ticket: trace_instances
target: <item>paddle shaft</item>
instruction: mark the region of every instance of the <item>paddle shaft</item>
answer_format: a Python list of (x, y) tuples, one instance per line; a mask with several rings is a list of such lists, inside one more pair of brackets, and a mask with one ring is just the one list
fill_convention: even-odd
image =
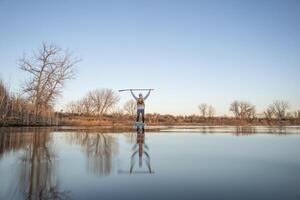
[(117, 90), (120, 92), (133, 90), (131, 91), (142, 91), (155, 90), (153, 89), (121, 89), (123, 90)]

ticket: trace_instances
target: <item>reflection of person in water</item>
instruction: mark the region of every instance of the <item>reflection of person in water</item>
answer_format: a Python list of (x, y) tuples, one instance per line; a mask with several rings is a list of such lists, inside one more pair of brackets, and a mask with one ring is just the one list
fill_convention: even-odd
[(149, 150), (148, 146), (145, 143), (145, 131), (143, 127), (137, 129), (137, 139), (136, 143), (133, 148), (133, 152), (131, 158), (131, 162), (130, 173), (133, 173), (133, 171), (135, 164), (135, 156), (138, 155), (139, 159), (139, 168), (141, 168), (143, 163), (143, 155), (145, 155), (146, 163), (149, 173), (153, 173), (150, 163), (150, 157), (147, 151)]

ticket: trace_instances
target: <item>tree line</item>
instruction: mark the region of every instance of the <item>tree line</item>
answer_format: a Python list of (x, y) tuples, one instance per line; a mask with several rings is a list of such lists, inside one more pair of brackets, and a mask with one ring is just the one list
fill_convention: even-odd
[(84, 97), (77, 101), (69, 103), (66, 107), (66, 111), (69, 113), (74, 114), (79, 114), (92, 115), (100, 117), (111, 112), (118, 102), (119, 102), (120, 98), (118, 94), (111, 89), (98, 89), (90, 91)]
[(122, 115), (123, 114), (133, 116), (136, 114), (136, 102), (133, 100), (129, 100), (124, 104), (122, 108), (119, 108), (118, 105), (120, 97), (116, 92), (111, 89), (105, 88), (101, 88), (90, 91), (78, 101), (72, 101), (66, 105), (66, 112), (70, 114), (76, 114), (88, 116), (94, 116), (100, 118), (105, 115), (118, 113)]
[[(295, 112), (290, 111), (290, 105), (288, 101), (282, 100), (276, 100), (266, 108), (262, 113), (263, 116), (259, 116), (269, 120), (273, 119), (277, 119), (282, 120), (289, 118), (300, 118), (300, 110), (293, 111)], [(249, 102), (245, 101), (240, 101), (236, 100), (231, 103), (229, 107), (229, 111), (233, 114), (235, 118), (240, 119), (253, 119), (258, 117), (258, 114), (254, 105)], [(201, 103), (198, 107), (201, 117), (214, 117), (215, 111), (215, 110), (212, 106), (205, 103)]]

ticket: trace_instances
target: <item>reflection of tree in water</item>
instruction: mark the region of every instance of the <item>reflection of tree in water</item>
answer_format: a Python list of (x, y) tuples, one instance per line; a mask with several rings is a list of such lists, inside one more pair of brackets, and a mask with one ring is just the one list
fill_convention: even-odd
[(235, 129), (234, 135), (238, 135), (236, 136), (243, 135), (248, 135), (255, 134), (257, 131), (255, 126), (236, 126)]
[(135, 144), (137, 139), (137, 134), (134, 132), (127, 132), (122, 134), (125, 136), (127, 143), (131, 144)]
[[(17, 169), (18, 171), (16, 180), (17, 184), (13, 183), (11, 197), (14, 199), (18, 198), (31, 199), (68, 199), (68, 193), (59, 191), (58, 183), (56, 175), (56, 169), (55, 154), (53, 148), (51, 132), (47, 129), (32, 129), (29, 131), (12, 132), (6, 131), (0, 134), (0, 149), (1, 155), (6, 152), (15, 151), (20, 150), (20, 161), (22, 162), (17, 164), (18, 168)], [(17, 195), (25, 195), (22, 197)]]
[(283, 135), (287, 134), (287, 128), (284, 126), (277, 126), (273, 127), (271, 126), (267, 128), (269, 134), (270, 133), (271, 133), (279, 135)]
[(287, 134), (287, 130), (285, 126), (269, 126), (265, 127), (261, 126), (262, 127), (250, 126), (238, 126), (234, 128), (236, 129), (235, 130), (234, 134), (239, 136), (240, 135), (249, 135), (259, 133), (266, 133), (279, 135), (283, 135)]
[(95, 175), (108, 175), (112, 172), (113, 168), (113, 156), (117, 153), (118, 149), (118, 144), (115, 137), (109, 134), (100, 133), (84, 132), (78, 132), (69, 134), (68, 139), (72, 143), (80, 144), (84, 153), (85, 153), (87, 160), (87, 167), (88, 171)]

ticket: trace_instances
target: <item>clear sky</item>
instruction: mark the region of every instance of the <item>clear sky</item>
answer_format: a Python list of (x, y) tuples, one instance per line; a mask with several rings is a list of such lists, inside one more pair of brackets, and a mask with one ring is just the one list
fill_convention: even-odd
[[(147, 0), (127, 1), (56, 0), (30, 1), (0, 0), (0, 75), (13, 91), (17, 91), (26, 77), (24, 73), (18, 69), (16, 62), (25, 52), (29, 54), (35, 49), (39, 48), (43, 42), (53, 43), (62, 47), (72, 49), (83, 60), (77, 67), (77, 79), (67, 82), (63, 97), (58, 102), (58, 107), (62, 107), (69, 101), (79, 99), (90, 90), (98, 88), (111, 88), (115, 90), (125, 88), (139, 88), (148, 87), (156, 89), (148, 99), (147, 112), (179, 114), (190, 114), (199, 112), (197, 107), (201, 102), (213, 105), (219, 115), (228, 114), (229, 103), (234, 100), (246, 100), (256, 105), (259, 112), (276, 99), (288, 100), (294, 109), (300, 109), (300, 0), (252, 0), (188, 1)], [(121, 93), (122, 104), (130, 98), (129, 93)]]

